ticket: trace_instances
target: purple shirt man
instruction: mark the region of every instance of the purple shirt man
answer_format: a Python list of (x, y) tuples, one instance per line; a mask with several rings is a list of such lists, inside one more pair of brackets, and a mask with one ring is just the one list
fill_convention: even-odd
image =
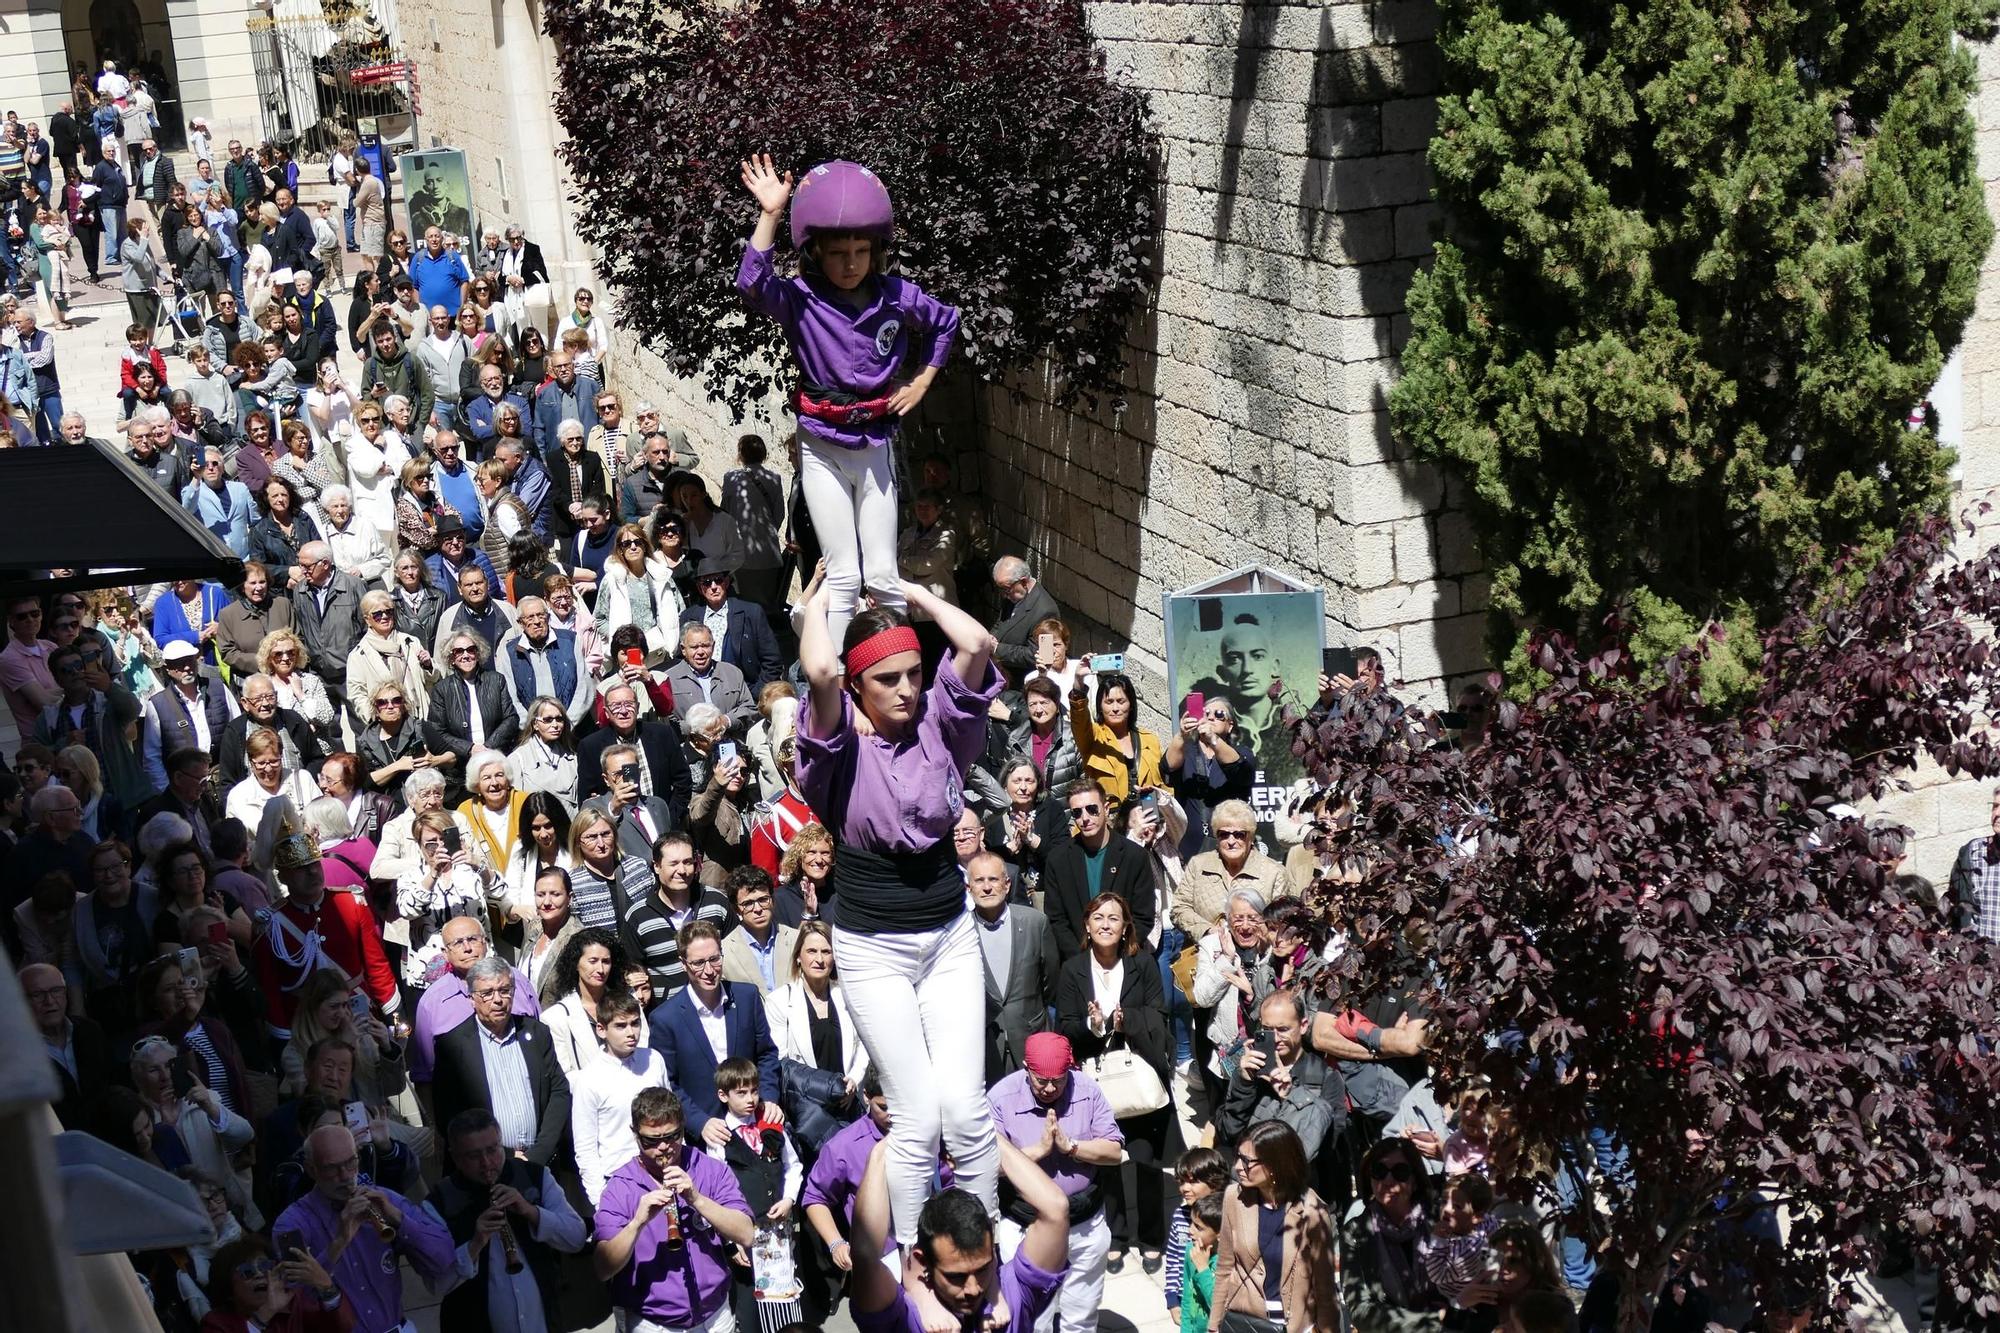
[[(630, 1260), (607, 1280), (613, 1301), (618, 1308), (664, 1326), (683, 1330), (703, 1324), (730, 1299), (732, 1244), (691, 1207), (681, 1207), (679, 1217), (684, 1242), (677, 1248), (667, 1245), (667, 1211), (659, 1211), (643, 1226), (632, 1246)], [(646, 1196), (661, 1187), (641, 1156), (623, 1165), (608, 1178), (595, 1213), (595, 1234), (600, 1243), (613, 1239), (635, 1218)], [(679, 1165), (699, 1193), (723, 1207), (742, 1213), (747, 1226), (750, 1211), (728, 1166), (677, 1142)]]
[(852, 700), (843, 694), (841, 724), (831, 738), (810, 735), (811, 709), (802, 711), (797, 741), (797, 777), (810, 807), (820, 813), (841, 846), (853, 845), (888, 853), (925, 851), (947, 839), (963, 808), (961, 775), (982, 754), (989, 708), (1004, 682), (991, 663), (976, 689), (961, 681), (949, 654), (940, 663), (915, 727), (906, 741), (896, 746), (877, 736), (861, 737), (852, 728)]
[[(471, 999), (463, 978), (466, 971), (489, 952), (482, 924), (472, 917), (456, 917), (446, 922), (440, 933), (450, 967), (421, 995), (413, 1021), (407, 1068), (412, 1082), (430, 1083), (434, 1069), (436, 1038), (455, 1029), (474, 1015)], [(514, 970), (512, 1014), (530, 1017), (538, 1016), (541, 1008), (533, 987), (518, 969)]]
[[(399, 1259), (407, 1259), (421, 1276), (436, 1281), (454, 1268), (455, 1248), (448, 1231), (419, 1207), (393, 1191), (374, 1187), (358, 1188), (358, 1158), (352, 1136), (343, 1128), (329, 1125), (313, 1132), (305, 1147), (314, 1182), (313, 1190), (282, 1213), (272, 1231), (275, 1237), (291, 1234), (323, 1264), (355, 1316), (354, 1333), (394, 1333), (404, 1324), (403, 1288)], [(342, 1227), (343, 1213), (353, 1196), (361, 1191), (375, 1197), (377, 1209), (398, 1226), (394, 1238), (385, 1244), (372, 1221), (360, 1221), (336, 1264), (325, 1259)]]
[[(1000, 1265), (996, 1285), (1012, 1315), (1011, 1328), (1030, 1330), (1063, 1281), (1064, 1271), (1049, 1272), (1034, 1265), (1023, 1251), (1017, 1251), (1012, 1259)], [(852, 1316), (859, 1333), (923, 1333), (923, 1321), (905, 1293), (898, 1291), (892, 1303), (882, 1310), (871, 1312), (855, 1310)]]
[[(772, 266), (772, 251), (746, 246), (736, 284), (747, 305), (777, 320), (798, 363), (805, 388), (832, 389), (865, 401), (889, 396), (906, 360), (920, 360), (924, 366), (942, 367), (949, 358), (959, 324), (959, 311), (926, 294), (912, 282), (890, 276), (873, 277), (872, 301), (858, 309), (832, 297), (830, 284), (814, 276), (780, 277)], [(864, 423), (838, 426), (801, 414), (798, 428), (810, 437), (850, 449), (884, 445), (894, 434), (899, 418), (892, 413)]]
[[(873, 1147), (885, 1137), (886, 1128), (872, 1111), (877, 1097), (870, 1098), (871, 1112), (841, 1129), (826, 1142), (805, 1181), (798, 1205), (803, 1212), (819, 1205), (836, 1214), (845, 1227), (851, 1230), (854, 1205)], [(950, 1165), (941, 1161), (939, 1165), (940, 1187), (950, 1187), (954, 1179)], [(894, 1236), (887, 1237), (885, 1253), (895, 1250)], [(880, 1099), (886, 1120), (886, 1099)]]
[[(1017, 1146), (1029, 1149), (1042, 1139), (1049, 1111), (1054, 1110), (1063, 1135), (1077, 1143), (1103, 1139), (1123, 1144), (1123, 1134), (1105, 1096), (1090, 1077), (1078, 1071), (1067, 1072), (1061, 1091), (1047, 1104), (1038, 1099), (1032, 1081), (1037, 1075), (1025, 1067), (1002, 1078), (988, 1093), (997, 1130)], [(1053, 1150), (1040, 1165), (1066, 1195), (1076, 1195), (1094, 1181), (1098, 1168)]]

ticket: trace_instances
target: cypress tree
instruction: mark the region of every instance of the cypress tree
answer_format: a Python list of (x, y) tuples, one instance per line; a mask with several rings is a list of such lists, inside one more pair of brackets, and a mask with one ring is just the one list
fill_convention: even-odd
[[(1390, 409), (1418, 455), (1458, 472), (1493, 585), (1496, 649), (1504, 655), (1538, 625), (1593, 635), (1608, 612), (1624, 609), (1637, 647), (1659, 658), (1712, 619), (1747, 629), (1775, 624), (1795, 576), (1825, 581), (1843, 548), (1881, 549), (1906, 517), (1944, 504), (1949, 460), (1929, 424), (1909, 424), (1973, 311), (1978, 272), (1991, 235), (1974, 150), (1975, 54), (1959, 39), (1990, 36), (1997, 0), (1439, 0), (1445, 87), (1429, 156), (1449, 221), (1434, 262), (1411, 289), (1412, 332)], [(1755, 660), (1754, 634), (1729, 636)]]

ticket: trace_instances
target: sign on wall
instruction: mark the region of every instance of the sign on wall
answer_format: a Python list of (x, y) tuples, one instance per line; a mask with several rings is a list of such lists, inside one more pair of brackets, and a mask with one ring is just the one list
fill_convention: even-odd
[(1265, 823), (1283, 803), (1285, 789), (1304, 774), (1303, 764), (1291, 752), (1292, 738), (1284, 718), (1303, 716), (1315, 702), (1322, 657), (1324, 603), (1322, 591), (1264, 568), (1250, 567), (1165, 595), (1163, 609), (1171, 716), (1177, 724), (1192, 693), (1228, 700), (1252, 749), (1259, 770), (1253, 802)]
[(430, 226), (440, 227), (448, 237), (457, 237), (468, 256), (475, 249), (477, 235), (467, 161), (464, 151), (453, 149), (433, 149), (399, 155), (397, 165), (406, 195), (408, 227), (414, 248), (421, 249), (423, 236)]

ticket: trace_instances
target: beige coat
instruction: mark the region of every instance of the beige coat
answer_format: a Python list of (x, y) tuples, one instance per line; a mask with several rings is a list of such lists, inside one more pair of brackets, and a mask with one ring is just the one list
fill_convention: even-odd
[(1172, 898), (1171, 923), (1192, 938), (1198, 938), (1223, 916), (1229, 895), (1245, 888), (1259, 893), (1267, 904), (1289, 892), (1281, 864), (1253, 848), (1241, 871), (1232, 876), (1222, 864), (1219, 853), (1211, 849), (1190, 859)]
[[(724, 980), (745, 982), (756, 986), (763, 992), (763, 978), (748, 936), (743, 927), (739, 926), (724, 938), (722, 946)], [(793, 979), (792, 958), (797, 939), (797, 928), (778, 923), (773, 954), (775, 991), (789, 985)]]
[[(1287, 1333), (1300, 1333), (1309, 1327), (1317, 1333), (1331, 1333), (1341, 1327), (1338, 1294), (1338, 1254), (1330, 1217), (1316, 1195), (1309, 1190), (1288, 1208), (1284, 1226), (1280, 1291)], [(1218, 1240), (1213, 1302), (1208, 1325), (1211, 1332), (1220, 1328), (1224, 1314), (1232, 1310), (1260, 1319), (1268, 1317), (1265, 1293), (1265, 1260), (1259, 1249), (1258, 1204), (1241, 1199), (1242, 1186), (1232, 1183), (1225, 1194), (1222, 1225)]]
[(419, 721), (426, 716), (433, 671), (422, 666), (416, 654), (424, 647), (412, 636), (398, 629), (385, 640), (371, 633), (365, 633), (347, 656), (347, 700), (358, 727), (372, 725), (374, 717), (370, 696), (381, 684), (393, 681), (403, 686), (407, 718)]

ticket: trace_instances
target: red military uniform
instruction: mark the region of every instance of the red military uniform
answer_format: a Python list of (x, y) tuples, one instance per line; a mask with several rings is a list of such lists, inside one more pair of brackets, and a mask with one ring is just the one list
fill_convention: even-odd
[(305, 907), (295, 897), (274, 910), (267, 929), (255, 942), (254, 963), (267, 1008), (267, 1024), (276, 1037), (287, 1039), (299, 991), (314, 971), (324, 967), (335, 967), (360, 984), (383, 1014), (394, 1013), (401, 1001), (395, 977), (384, 952), (379, 927), (370, 908), (346, 890), (325, 889), (315, 907)]
[(779, 876), (783, 855), (800, 829), (817, 818), (804, 799), (795, 789), (788, 787), (773, 801), (760, 805), (754, 815), (751, 842), (751, 859), (753, 864), (765, 870), (776, 880)]

